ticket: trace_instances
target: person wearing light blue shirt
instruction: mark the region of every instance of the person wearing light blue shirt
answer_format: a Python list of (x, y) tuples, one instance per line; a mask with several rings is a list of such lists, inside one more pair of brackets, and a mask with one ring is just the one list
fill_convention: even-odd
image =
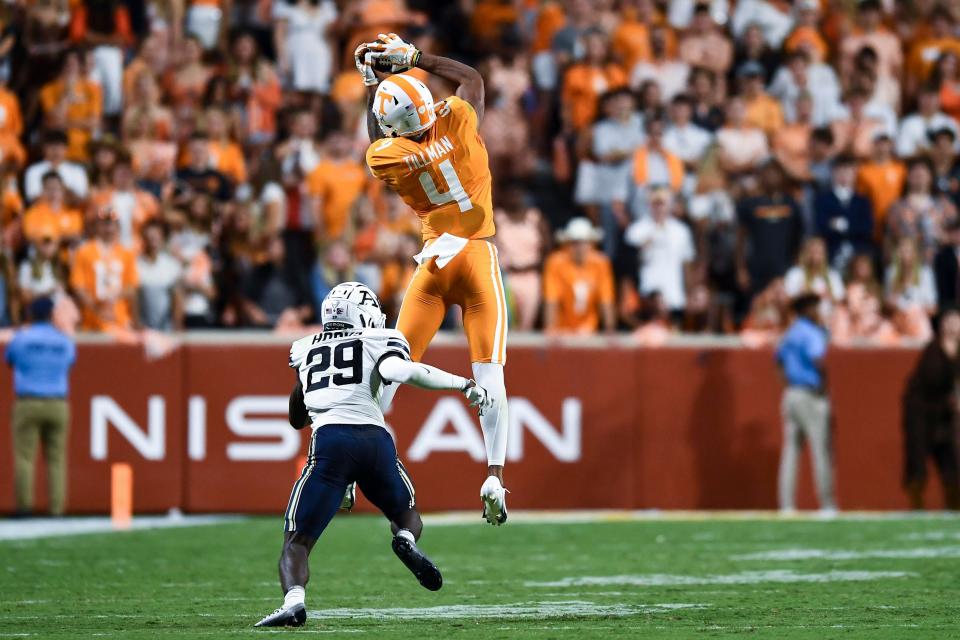
[(30, 308), (33, 323), (17, 332), (6, 348), (5, 360), (13, 370), (15, 400), (12, 419), (16, 508), (17, 514), (23, 516), (29, 515), (33, 512), (34, 465), (38, 447), (42, 442), (48, 470), (48, 488), (50, 513), (55, 516), (63, 515), (66, 497), (66, 465), (69, 416), (67, 401), (69, 386), (69, 373), (76, 359), (76, 349), (73, 341), (50, 323), (54, 303), (48, 298), (35, 299)]
[(819, 322), (820, 297), (815, 294), (803, 294), (793, 301), (792, 307), (796, 317), (782, 339), (776, 353), (776, 358), (784, 377), (786, 385), (781, 405), (784, 427), (784, 437), (780, 463), (778, 489), (780, 511), (789, 513), (795, 510), (796, 481), (798, 461), (803, 441), (809, 441), (821, 511), (827, 516), (836, 512), (830, 427), (831, 411), (829, 399), (825, 392), (824, 358), (828, 347), (828, 335)]

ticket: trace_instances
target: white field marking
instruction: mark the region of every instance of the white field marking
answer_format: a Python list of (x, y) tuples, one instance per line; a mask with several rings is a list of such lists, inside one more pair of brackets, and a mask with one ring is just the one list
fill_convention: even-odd
[[(809, 521), (824, 521), (817, 511), (799, 512), (786, 517), (774, 510), (732, 511), (692, 511), (651, 509), (647, 510), (627, 510), (604, 509), (600, 510), (510, 510), (510, 524), (550, 524), (645, 521), (751, 521), (757, 520), (790, 522)], [(910, 520), (919, 521), (940, 520), (955, 521), (960, 520), (960, 514), (948, 512), (899, 512), (849, 511), (840, 513), (829, 521), (869, 521)], [(424, 524), (431, 526), (456, 526), (482, 524), (479, 511), (455, 511), (423, 515)]]
[(900, 549), (848, 550), (810, 549), (799, 548), (775, 550), (730, 556), (730, 560), (743, 561), (761, 560), (768, 561), (787, 561), (820, 559), (829, 560), (891, 559), (956, 558), (960, 558), (960, 546)]
[(606, 605), (587, 601), (573, 600), (571, 601), (536, 602), (496, 605), (456, 605), (415, 608), (342, 608), (310, 611), (307, 616), (314, 619), (361, 619), (394, 620), (493, 618), (498, 619), (510, 618), (519, 619), (571, 616), (582, 616), (625, 617), (648, 613), (659, 613), (682, 609), (705, 608), (704, 604), (671, 603), (642, 605), (612, 604)]
[[(85, 517), (81, 518), (49, 519), (39, 518), (5, 521), (0, 521), (0, 541), (22, 540), (86, 534), (107, 533), (114, 531), (110, 518), (106, 517)], [(133, 518), (130, 530), (144, 530), (217, 524), (245, 519), (241, 516), (221, 515), (177, 515), (175, 516), (137, 516)]]
[(800, 573), (790, 570), (772, 570), (768, 571), (746, 571), (733, 574), (696, 576), (665, 574), (638, 574), (628, 575), (568, 577), (554, 581), (528, 581), (523, 584), (527, 587), (536, 587), (613, 586), (617, 585), (634, 586), (682, 586), (722, 584), (737, 585), (771, 583), (816, 583), (854, 581), (869, 581), (912, 576), (912, 573), (895, 571), (833, 571), (822, 573)]
[(960, 540), (960, 531), (950, 531), (938, 530), (936, 531), (915, 532), (900, 536), (901, 539), (913, 541), (933, 541)]

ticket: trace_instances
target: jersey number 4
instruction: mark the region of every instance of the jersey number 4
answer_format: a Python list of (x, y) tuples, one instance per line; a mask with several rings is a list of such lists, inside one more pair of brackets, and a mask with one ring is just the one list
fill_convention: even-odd
[(439, 168), (448, 186), (448, 192), (440, 193), (436, 184), (429, 171), (422, 172), (419, 176), (419, 180), (430, 202), (435, 205), (443, 205), (455, 201), (462, 213), (470, 211), (473, 206), (450, 160), (446, 159), (439, 163)]
[[(360, 340), (339, 343), (333, 348), (327, 344), (314, 348), (308, 353), (307, 361), (311, 363), (319, 356), (319, 362), (309, 367), (307, 378), (307, 386), (305, 393), (329, 387), (331, 380), (335, 386), (339, 386), (358, 383), (362, 381), (363, 373), (363, 348)], [(331, 374), (326, 374), (332, 365), (338, 372)], [(345, 374), (342, 370), (350, 370), (349, 374)]]

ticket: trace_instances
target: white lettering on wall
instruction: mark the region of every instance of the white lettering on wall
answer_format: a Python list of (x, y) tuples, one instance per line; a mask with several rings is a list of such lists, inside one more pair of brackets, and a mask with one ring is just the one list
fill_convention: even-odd
[(120, 434), (147, 460), (162, 460), (165, 455), (165, 402), (162, 396), (152, 394), (148, 399), (148, 408), (147, 431), (143, 431), (123, 409), (109, 396), (98, 395), (91, 398), (90, 439), (91, 457), (96, 460), (105, 460), (108, 455), (108, 435), (109, 425), (113, 425)]
[[(465, 452), (476, 461), (485, 461), (486, 452), (482, 436), (472, 417), (459, 399), (452, 397), (445, 397), (438, 400), (434, 408), (427, 418), (405, 456), (412, 461), (425, 460), (431, 453), (439, 451), (449, 452), (460, 451)], [(453, 427), (455, 433), (444, 433), (448, 424)]]
[(206, 424), (206, 402), (204, 397), (200, 396), (190, 396), (188, 403), (188, 455), (190, 460), (200, 461), (206, 458), (207, 425)]
[(529, 400), (518, 396), (509, 400), (509, 429), (507, 458), (512, 461), (522, 460), (524, 452), (524, 432), (527, 431), (541, 442), (548, 451), (558, 460), (564, 462), (575, 462), (581, 458), (581, 425), (582, 405), (578, 398), (564, 398), (562, 405), (562, 431), (558, 431), (537, 409)]
[[(232, 400), (227, 407), (225, 416), (228, 429), (238, 436), (257, 438), (271, 438), (269, 442), (228, 442), (226, 453), (229, 460), (242, 461), (267, 461), (288, 460), (294, 458), (300, 450), (301, 440), (299, 432), (291, 428), (286, 417), (288, 409), (288, 398), (284, 396), (241, 396)], [(251, 417), (255, 415), (263, 415), (271, 417)]]

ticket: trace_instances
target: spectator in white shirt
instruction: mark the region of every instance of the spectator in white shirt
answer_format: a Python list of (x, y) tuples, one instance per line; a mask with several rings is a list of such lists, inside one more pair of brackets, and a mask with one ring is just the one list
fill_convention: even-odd
[(626, 243), (638, 249), (640, 254), (639, 287), (641, 295), (647, 296), (655, 292), (660, 293), (666, 306), (676, 315), (683, 313), (687, 303), (686, 286), (689, 268), (696, 255), (692, 235), (688, 227), (672, 215), (673, 196), (669, 189), (662, 187), (652, 187), (649, 196), (650, 214), (632, 224), (626, 231)]
[(684, 94), (679, 94), (671, 102), (669, 111), (670, 123), (664, 134), (664, 147), (682, 160), (688, 165), (692, 165), (700, 161), (713, 140), (713, 136), (706, 130), (692, 123), (692, 103), (689, 97)]
[(841, 88), (835, 73), (829, 65), (822, 63), (810, 63), (808, 53), (802, 50), (793, 52), (775, 74), (768, 92), (781, 102), (787, 122), (796, 122), (796, 101), (802, 94), (809, 94), (813, 104), (811, 123), (816, 127), (828, 125), (834, 118), (841, 101)]
[(919, 92), (917, 102), (917, 111), (907, 116), (901, 121), (896, 143), (897, 155), (902, 158), (908, 158), (918, 155), (929, 148), (930, 144), (929, 132), (945, 128), (950, 129), (955, 135), (959, 133), (956, 121), (940, 110), (939, 90), (933, 86), (924, 86)]
[(626, 204), (629, 193), (631, 158), (636, 148), (644, 143), (645, 137), (642, 117), (635, 110), (635, 101), (631, 92), (625, 88), (610, 92), (601, 99), (601, 109), (605, 117), (592, 126), (591, 132), (591, 159), (579, 163), (575, 193), (575, 202), (593, 210), (590, 215), (598, 213), (604, 231), (603, 250), (609, 256), (614, 257), (628, 219)]
[(693, 18), (695, 10), (700, 6), (706, 6), (713, 21), (719, 25), (725, 25), (729, 18), (729, 0), (671, 0), (668, 4), (668, 21), (673, 28), (683, 30), (689, 26)]
[(821, 298), (820, 311), (822, 319), (829, 320), (834, 305), (843, 301), (845, 294), (843, 282), (839, 274), (828, 265), (826, 244), (822, 238), (812, 236), (804, 244), (799, 256), (797, 264), (788, 270), (784, 278), (784, 287), (786, 295), (792, 299), (804, 294), (814, 294)]
[(88, 177), (84, 168), (80, 165), (66, 160), (67, 144), (67, 134), (61, 130), (49, 130), (44, 135), (42, 147), (43, 159), (27, 168), (24, 178), (25, 195), (29, 203), (41, 195), (42, 189), (42, 178), (48, 171), (54, 171), (59, 174), (65, 187), (74, 199), (86, 199), (88, 192)]
[(793, 17), (790, 12), (781, 10), (776, 3), (765, 0), (740, 0), (737, 5), (732, 18), (731, 28), (734, 35), (737, 39), (741, 38), (750, 26), (758, 26), (763, 34), (765, 40), (772, 49), (779, 49), (793, 27)]
[(674, 96), (682, 92), (686, 87), (690, 69), (689, 65), (675, 57), (668, 57), (667, 40), (667, 29), (661, 26), (653, 28), (650, 33), (650, 43), (652, 55), (651, 60), (638, 62), (632, 71), (630, 83), (632, 87), (639, 88), (646, 80), (654, 80), (660, 88), (664, 100), (670, 100)]
[(759, 167), (770, 155), (767, 138), (763, 131), (746, 123), (746, 109), (743, 99), (738, 96), (729, 98), (725, 110), (725, 124), (716, 134), (721, 169), (729, 173), (743, 173)]
[(147, 328), (164, 331), (183, 329), (183, 294), (181, 281), (183, 273), (181, 262), (166, 250), (166, 234), (162, 223), (156, 219), (146, 223), (143, 229), (143, 252), (137, 259), (137, 269), (139, 276), (139, 308), (142, 325)]

